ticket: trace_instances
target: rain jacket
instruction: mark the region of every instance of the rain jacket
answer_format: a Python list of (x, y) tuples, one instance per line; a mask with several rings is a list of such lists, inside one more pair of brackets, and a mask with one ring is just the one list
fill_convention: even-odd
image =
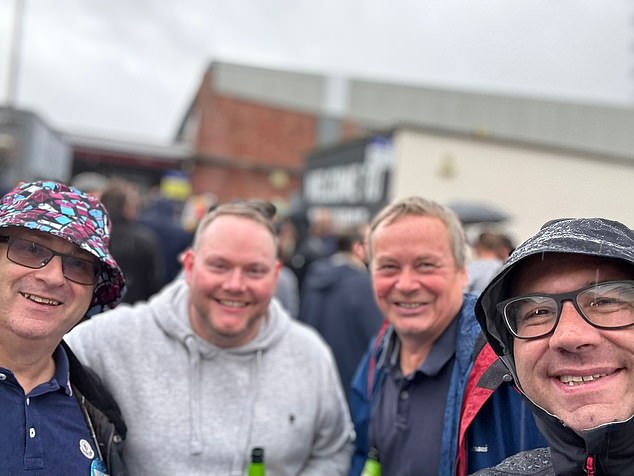
[(67, 338), (79, 357), (95, 369), (118, 400), (129, 428), (124, 454), (131, 474), (174, 475), (245, 475), (252, 447), (264, 447), (267, 476), (292, 475), (344, 475), (348, 471), (354, 433), (331, 353), (318, 335), (313, 330), (292, 320), (277, 302), (273, 301), (255, 339), (241, 347), (222, 349), (200, 339), (192, 330), (188, 320), (189, 288), (184, 280), (178, 279), (147, 302), (131, 306), (123, 305), (77, 326)]
[[(496, 464), (508, 456), (523, 450), (544, 446), (545, 442), (537, 430), (534, 420), (524, 402), (510, 383), (510, 377), (491, 349), (480, 336), (480, 328), (475, 319), (473, 311), (475, 296), (465, 294), (462, 308), (458, 316), (458, 334), (455, 358), (445, 410), (445, 428), (441, 438), (441, 454), (438, 475), (443, 476), (462, 475)], [(389, 326), (384, 334), (379, 336), (362, 361), (353, 380), (350, 399), (352, 404), (351, 412), (357, 435), (356, 447), (349, 476), (359, 476), (369, 449), (368, 430), (373, 403), (377, 400), (385, 376), (385, 371), (381, 357), (393, 329)]]
[(634, 459), (634, 417), (624, 422), (606, 424), (595, 429), (583, 431), (580, 435), (566, 427), (557, 419), (534, 406), (534, 413), (537, 419), (538, 425), (548, 440), (555, 443), (552, 447), (538, 449), (520, 453), (510, 457), (495, 467), (476, 472), (476, 476), (510, 476), (514, 475), (561, 476), (575, 476), (579, 475), (598, 476), (613, 475), (617, 476), (634, 474), (632, 463)]

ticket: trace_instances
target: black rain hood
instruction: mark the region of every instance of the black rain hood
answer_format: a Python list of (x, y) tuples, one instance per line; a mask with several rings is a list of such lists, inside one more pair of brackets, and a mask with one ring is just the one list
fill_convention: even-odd
[(475, 306), (476, 316), (491, 346), (512, 373), (518, 385), (513, 356), (513, 336), (504, 324), (503, 316), (499, 314), (496, 308), (497, 303), (509, 298), (509, 279), (517, 266), (531, 256), (547, 253), (560, 253), (575, 254), (619, 260), (628, 264), (634, 266), (634, 231), (619, 222), (600, 218), (555, 219), (544, 224), (538, 233), (516, 248), (498, 273), (481, 294)]

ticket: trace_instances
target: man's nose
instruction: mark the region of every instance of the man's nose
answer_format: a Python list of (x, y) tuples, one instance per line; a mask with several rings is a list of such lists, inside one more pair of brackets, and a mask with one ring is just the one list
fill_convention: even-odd
[(600, 337), (600, 330), (588, 323), (578, 311), (571, 301), (566, 301), (562, 304), (561, 315), (554, 331), (550, 338), (549, 346), (553, 347), (573, 351), (587, 347), (591, 347), (597, 344)]
[(63, 272), (63, 265), (61, 256), (54, 256), (41, 268), (37, 269), (38, 273), (38, 276), (42, 276), (45, 277), (46, 281), (52, 284), (63, 283), (65, 279)]
[(244, 285), (244, 276), (242, 272), (239, 268), (234, 268), (230, 273), (225, 283), (225, 286), (230, 289), (242, 289)]
[(409, 291), (415, 289), (418, 285), (416, 276), (412, 269), (407, 267), (402, 269), (398, 277), (396, 285), (397, 289), (401, 291)]

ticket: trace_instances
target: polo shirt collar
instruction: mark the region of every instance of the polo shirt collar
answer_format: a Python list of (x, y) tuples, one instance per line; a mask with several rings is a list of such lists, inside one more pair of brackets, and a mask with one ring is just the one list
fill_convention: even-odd
[[(457, 335), (457, 323), (458, 319), (454, 319), (441, 335), (433, 344), (429, 354), (428, 355), (412, 376), (419, 372), (427, 376), (436, 376), (446, 364), (452, 359), (455, 354)], [(388, 339), (386, 366), (392, 374), (395, 370), (400, 374), (399, 358), (401, 343), (396, 332), (391, 332)]]
[(53, 354), (53, 358), (55, 365), (55, 372), (53, 377), (51, 380), (51, 384), (57, 384), (68, 396), (72, 396), (72, 389), (70, 383), (70, 377), (69, 362), (67, 354), (61, 345), (56, 348)]

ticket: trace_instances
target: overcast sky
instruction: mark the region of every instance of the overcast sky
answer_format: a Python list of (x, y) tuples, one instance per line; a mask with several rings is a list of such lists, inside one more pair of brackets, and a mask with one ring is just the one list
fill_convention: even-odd
[[(200, 82), (204, 70), (214, 60), (450, 88), (556, 98), (572, 101), (595, 102), (634, 107), (634, 0), (23, 0), (25, 6), (16, 105), (38, 113), (53, 126), (69, 132), (147, 142), (169, 143)], [(13, 12), (17, 0), (0, 0), (0, 102), (6, 103)]]

